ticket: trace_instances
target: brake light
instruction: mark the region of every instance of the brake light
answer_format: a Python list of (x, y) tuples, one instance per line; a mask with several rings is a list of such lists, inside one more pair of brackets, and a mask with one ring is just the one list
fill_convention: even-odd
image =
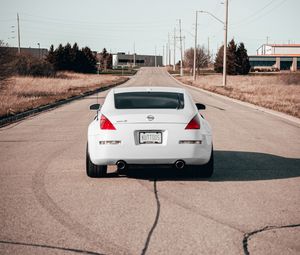
[(116, 130), (116, 128), (114, 126), (106, 116), (102, 115), (101, 114), (100, 124), (100, 128), (106, 130)]
[(185, 128), (186, 129), (200, 129), (200, 124), (199, 119), (197, 115), (196, 114), (190, 122), (189, 122)]

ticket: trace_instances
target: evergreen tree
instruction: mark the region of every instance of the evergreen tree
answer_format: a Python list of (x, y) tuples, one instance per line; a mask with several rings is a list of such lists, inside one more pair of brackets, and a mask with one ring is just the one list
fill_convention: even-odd
[(60, 43), (57, 49), (55, 49), (55, 55), (54, 53), (55, 59), (53, 63), (55, 69), (58, 70), (65, 70), (63, 65), (64, 65), (63, 55), (64, 49), (63, 45), (61, 44)]
[(87, 73), (92, 73), (96, 72), (97, 69), (96, 68), (97, 61), (96, 58), (93, 53), (88, 46), (82, 49), (82, 51), (84, 56), (85, 64), (83, 67), (83, 68), (82, 72)]
[(71, 57), (70, 55), (72, 66), (72, 70), (76, 72), (80, 72), (80, 71), (82, 67), (80, 60), (80, 51), (77, 43), (74, 43), (71, 50)]
[(54, 51), (53, 45), (51, 45), (47, 59), (54, 66), (55, 70), (65, 70), (79, 72), (88, 73), (92, 73), (96, 71), (96, 62), (97, 64), (96, 58), (91, 50), (87, 47), (83, 48), (80, 50), (77, 43), (72, 46), (68, 42), (64, 47), (61, 43)]
[(232, 75), (233, 75), (237, 74), (237, 70), (236, 72), (237, 66), (237, 60), (236, 56), (237, 46), (233, 38), (229, 43), (227, 49), (227, 63), (226, 68), (227, 74)]
[(50, 47), (48, 54), (46, 57), (46, 60), (50, 63), (54, 64), (55, 60), (55, 56), (54, 47), (53, 43)]
[[(248, 58), (247, 51), (243, 43), (240, 43), (238, 47), (237, 46), (233, 38), (229, 43), (227, 47), (227, 61), (226, 70), (227, 74), (231, 75), (242, 74), (248, 74), (250, 69), (249, 56)], [(216, 57), (214, 66), (214, 70), (219, 73), (223, 73), (223, 58), (224, 46), (222, 46), (219, 50)]]
[(251, 67), (250, 65), (249, 58), (247, 52), (247, 51), (245, 48), (244, 43), (240, 43), (236, 52), (237, 64), (237, 73), (241, 75), (244, 75), (249, 73)]
[(217, 54), (216, 57), (214, 65), (214, 70), (218, 73), (222, 73), (223, 71), (223, 62), (224, 50), (224, 46), (221, 46), (219, 49)]
[(72, 56), (72, 48), (70, 44), (71, 43), (67, 43), (63, 48), (63, 55), (62, 59), (63, 61), (62, 65), (64, 71), (65, 70), (73, 71), (74, 67), (73, 69)]

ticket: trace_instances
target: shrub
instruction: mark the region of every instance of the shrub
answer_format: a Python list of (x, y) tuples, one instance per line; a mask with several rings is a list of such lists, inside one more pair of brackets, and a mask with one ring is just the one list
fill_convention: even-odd
[(286, 74), (281, 74), (280, 76), (280, 80), (283, 84), (290, 85), (300, 85), (300, 73), (290, 73)]
[(21, 75), (39, 76), (50, 77), (55, 76), (56, 73), (54, 69), (53, 65), (45, 60), (36, 58), (30, 55), (27, 55), (24, 54), (17, 56), (15, 61), (11, 64), (14, 66), (15, 72), (16, 74)]
[(0, 40), (0, 83), (2, 86), (13, 73), (13, 69), (11, 67), (10, 62), (12, 61), (13, 57), (13, 55), (11, 51), (8, 47), (4, 42)]

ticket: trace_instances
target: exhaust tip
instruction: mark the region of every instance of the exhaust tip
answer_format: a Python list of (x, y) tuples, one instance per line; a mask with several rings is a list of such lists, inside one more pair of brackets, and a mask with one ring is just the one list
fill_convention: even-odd
[(185, 165), (185, 162), (182, 160), (177, 160), (175, 163), (175, 167), (178, 169), (183, 169)]
[(119, 171), (120, 170), (124, 170), (125, 169), (127, 165), (125, 161), (121, 160), (119, 160), (116, 164), (116, 165)]

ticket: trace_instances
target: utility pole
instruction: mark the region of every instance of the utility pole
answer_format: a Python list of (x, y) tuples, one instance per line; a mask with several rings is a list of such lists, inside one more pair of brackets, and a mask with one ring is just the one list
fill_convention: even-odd
[(133, 57), (133, 67), (137, 66), (136, 65), (136, 58), (135, 47), (135, 43), (134, 41), (133, 48), (134, 52)]
[(155, 67), (157, 67), (157, 58), (156, 53), (157, 55), (156, 50), (157, 50), (155, 45)]
[(163, 44), (163, 51), (162, 64), (164, 67), (163, 61), (164, 63), (164, 57), (165, 53), (164, 49), (165, 51), (165, 46)]
[(209, 59), (210, 57), (210, 39), (208, 36), (208, 43), (207, 47), (209, 48), (207, 48), (208, 54)]
[(173, 71), (177, 70), (176, 69), (176, 28), (174, 28), (174, 49), (173, 64), (174, 64), (173, 67)]
[(170, 66), (171, 64), (171, 54), (170, 39), (170, 33), (168, 33), (168, 46), (169, 44), (168, 53), (168, 62)]
[(39, 50), (39, 60), (40, 58), (40, 54), (41, 56), (40, 51), (40, 43), (37, 43)]
[(224, 38), (224, 48), (223, 65), (223, 86), (226, 87), (227, 79), (227, 69), (226, 71), (227, 63), (227, 41), (228, 23), (228, 0), (225, 0), (225, 14), (224, 31), (225, 29)]
[(179, 23), (180, 35), (180, 48), (181, 54), (180, 69), (180, 76), (183, 76), (183, 57), (182, 46), (182, 42), (181, 27), (181, 19), (179, 19)]
[(166, 45), (166, 65), (169, 65), (168, 61), (169, 59), (169, 54), (168, 56), (169, 52), (169, 48), (170, 46), (168, 42)]
[(195, 82), (196, 78), (196, 56), (197, 40), (197, 31), (198, 15), (198, 11), (196, 11), (196, 15), (195, 30), (195, 40), (194, 51), (194, 55), (193, 70), (193, 79)]
[(19, 19), (19, 15), (17, 12), (17, 18), (18, 32), (18, 53), (19, 55), (21, 51), (20, 48), (20, 30)]
[(166, 57), (165, 62), (167, 67), (168, 64), (167, 61), (168, 63), (168, 44), (166, 44)]

